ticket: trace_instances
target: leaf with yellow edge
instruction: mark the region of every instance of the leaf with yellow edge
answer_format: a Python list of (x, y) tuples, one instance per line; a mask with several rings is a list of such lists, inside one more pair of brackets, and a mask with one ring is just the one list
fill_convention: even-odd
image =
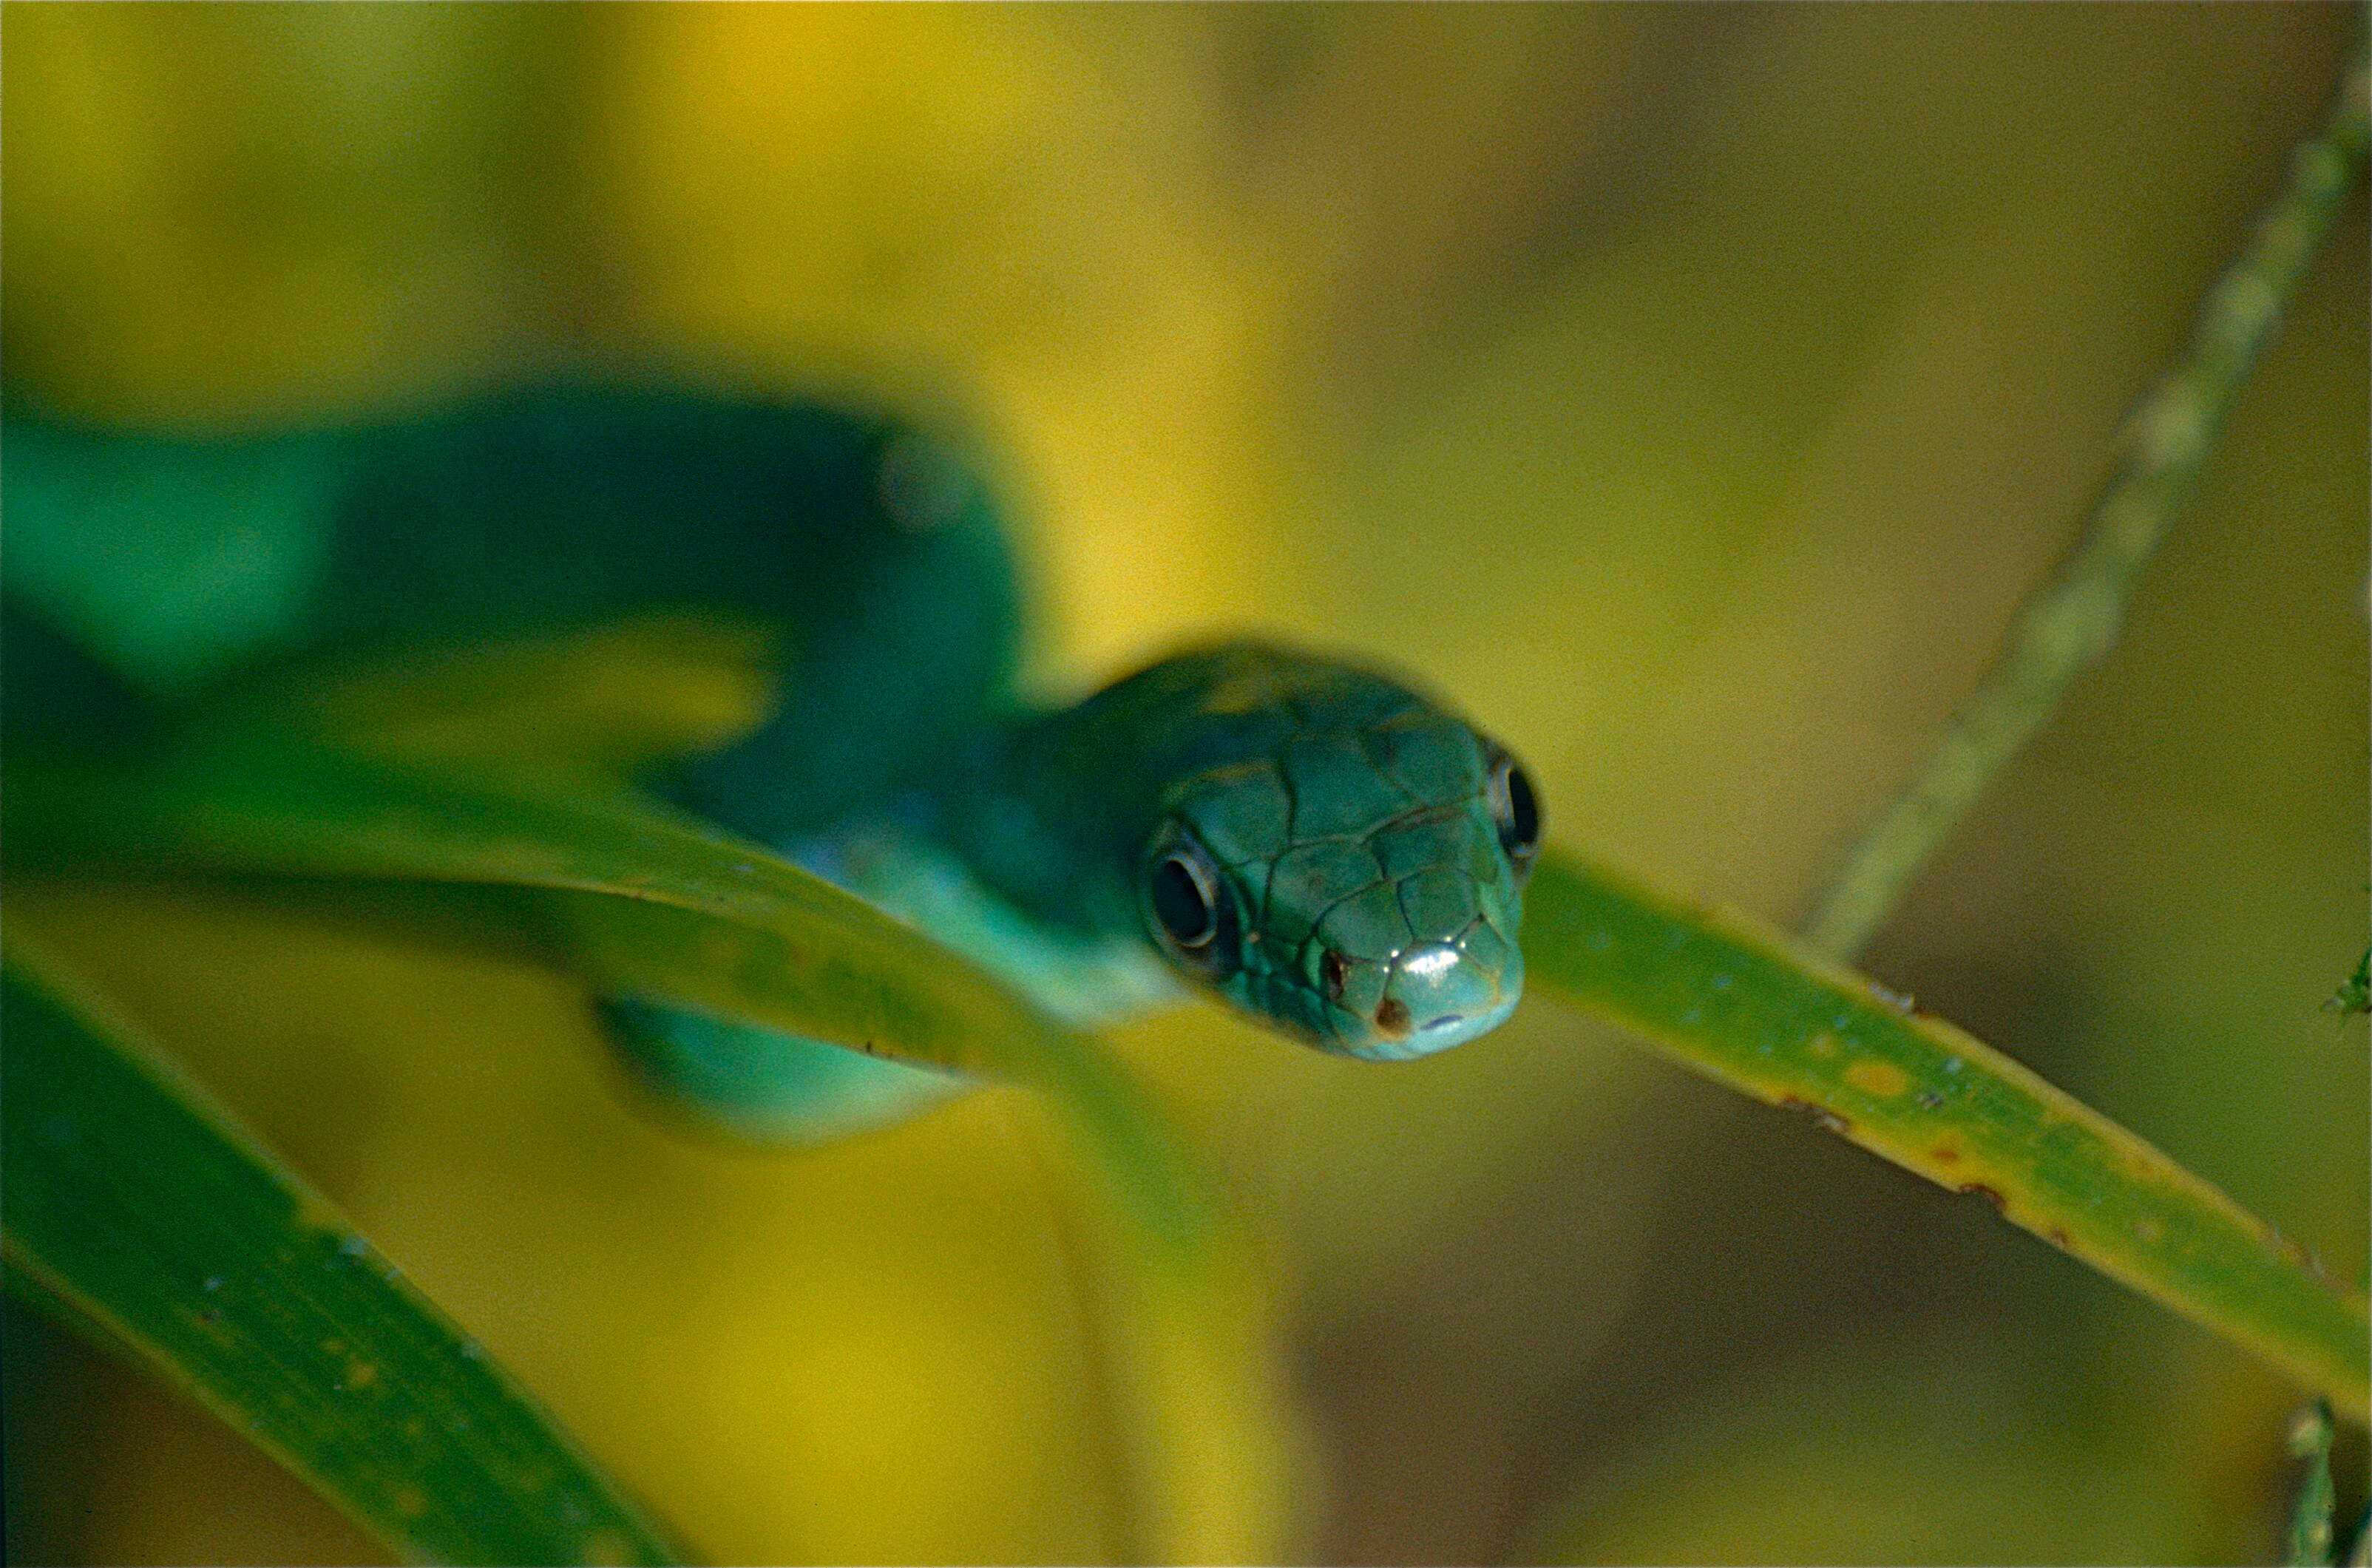
[(2364, 1295), (2324, 1277), (2305, 1250), (2145, 1142), (2003, 1054), (1768, 927), (1738, 914), (1665, 897), (1579, 857), (1549, 854), (1535, 869), (1527, 895), (1525, 953), (1532, 983), (1645, 1037), (1685, 1065), (1769, 1103), (1804, 1110), (1828, 1130), (1949, 1190), (1985, 1200), (2011, 1223), (2260, 1356), (2361, 1423), (2372, 1400), (2372, 1342)]

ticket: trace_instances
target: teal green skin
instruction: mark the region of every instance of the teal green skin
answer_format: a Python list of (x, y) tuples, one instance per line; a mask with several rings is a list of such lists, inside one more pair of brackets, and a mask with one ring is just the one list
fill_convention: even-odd
[[(1521, 885), (1529, 856), (1494, 784), (1512, 760), (1467, 725), (1399, 682), (1346, 664), (1250, 643), (1177, 655), (1076, 704), (999, 734), (946, 803), (948, 839), (991, 888), (1041, 920), (1147, 940), (1184, 975), (1238, 1006), (1320, 1048), (1369, 1060), (1413, 1059), (1477, 1037), (1505, 1020), (1521, 994)], [(1152, 875), (1169, 857), (1187, 857), (1214, 872), (1215, 939), (1201, 951), (1180, 947), (1152, 907)]]
[[(793, 652), (772, 718), (739, 744), (645, 781), (661, 793), (873, 899), (1077, 1023), (1121, 1017), (1186, 987), (1203, 991), (1318, 1048), (1369, 1060), (1408, 1060), (1470, 1040), (1504, 1021), (1521, 993), (1521, 888), (1539, 825), (1529, 784), (1504, 749), (1402, 683), (1343, 662), (1249, 643), (1180, 653), (1055, 713), (1026, 712), (1009, 696), (1021, 595), (987, 494), (952, 449), (889, 422), (824, 409), (614, 389), (529, 392), (401, 424), (198, 441), (78, 428), (12, 413), (4, 431), (8, 474), (6, 712), (12, 739), (62, 725), (121, 733), (290, 665), (601, 624), (641, 611), (713, 607), (778, 622)], [(624, 1063), (666, 1100), (747, 1137), (807, 1143), (897, 1121), (966, 1086), (941, 1074), (699, 1015), (653, 998), (614, 996), (603, 1005)]]

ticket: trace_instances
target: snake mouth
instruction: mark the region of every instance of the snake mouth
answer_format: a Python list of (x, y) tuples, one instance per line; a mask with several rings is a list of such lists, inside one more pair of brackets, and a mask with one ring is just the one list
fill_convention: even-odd
[(1507, 994), (1498, 1003), (1477, 1013), (1462, 1015), (1454, 1013), (1442, 1016), (1418, 1029), (1415, 1039), (1422, 1045), (1421, 1054), (1464, 1043), (1495, 1028), (1512, 1014), (1520, 999), (1519, 994)]
[(1507, 1019), (1520, 998), (1522, 976), (1519, 958), (1495, 971), (1451, 942), (1428, 942), (1415, 945), (1393, 958), (1385, 973), (1380, 995), (1371, 993), (1364, 1012), (1338, 1006), (1331, 1015), (1336, 1049), (1358, 1058), (1378, 1061), (1413, 1060), (1466, 1042), (1492, 1030)]
[[(1520, 992), (1504, 992), (1497, 1000), (1475, 1011), (1444, 1013), (1415, 1026), (1405, 1021), (1405, 1006), (1389, 998), (1379, 1007), (1375, 1030), (1364, 1038), (1343, 1040), (1342, 1048), (1345, 1053), (1363, 1060), (1381, 1062), (1413, 1061), (1474, 1040), (1500, 1026), (1516, 1010)], [(1388, 1017), (1397, 1006), (1401, 1015)]]

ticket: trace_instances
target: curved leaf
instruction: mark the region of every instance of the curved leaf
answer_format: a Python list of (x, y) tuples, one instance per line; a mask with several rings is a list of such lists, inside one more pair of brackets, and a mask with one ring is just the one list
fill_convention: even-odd
[(53, 1298), (68, 1316), (147, 1363), (256, 1442), (401, 1554), (416, 1560), (466, 1562), (672, 1562), (681, 1559), (639, 1506), (314, 1191), (142, 1039), (12, 928), (0, 1012), (5, 1017), (5, 1249), (14, 1287)]
[(315, 877), (489, 884), (541, 890), (587, 969), (616, 986), (887, 1056), (1041, 1089), (1079, 1138), (1121, 1224), (1109, 1316), (1128, 1329), (1110, 1349), (1131, 1444), (1142, 1553), (1192, 1562), (1274, 1556), (1291, 1489), (1280, 1388), (1267, 1352), (1262, 1295), (1204, 1177), (1124, 1073), (1088, 1040), (1048, 1019), (969, 964), (855, 898), (755, 846), (624, 788), (376, 760), (278, 730), (238, 725), (176, 751), (112, 766), (17, 760), (10, 853), (52, 864), (104, 863)]
[(2185, 1317), (2253, 1352), (2361, 1423), (2372, 1400), (2372, 1348), (2365, 1296), (2322, 1276), (2306, 1251), (2135, 1135), (1972, 1037), (1771, 929), (1732, 912), (1666, 898), (1575, 856), (1548, 854), (1537, 868), (1527, 893), (1525, 951), (1531, 981), (1595, 1014), (1635, 1030), (1685, 1065), (1764, 1101), (1806, 1111), (1826, 1129), (1938, 1184), (1991, 1203), (2005, 1218)]

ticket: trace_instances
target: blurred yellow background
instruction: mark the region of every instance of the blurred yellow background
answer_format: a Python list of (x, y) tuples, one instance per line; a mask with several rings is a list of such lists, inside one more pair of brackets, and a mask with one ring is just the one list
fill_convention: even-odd
[[(1188, 636), (1244, 628), (1356, 650), (1420, 671), (1528, 756), (1559, 840), (1783, 920), (1923, 755), (2104, 474), (2112, 434), (2330, 88), (2351, 19), (2347, 6), (5, 6), (5, 351), (10, 392), (120, 420), (207, 428), (413, 406), (545, 370), (609, 367), (887, 403), (971, 428), (997, 459), (1037, 591), (1030, 681), (1066, 693)], [(2273, 1552), (2290, 1391), (2233, 1353), (1950, 1196), (1537, 1003), (1494, 1038), (1394, 1069), (1318, 1057), (1196, 1005), (1117, 1037), (1212, 1153), (1272, 1259), (1312, 1465), (1296, 1556), (1335, 1562), (2229, 1562)], [(1039, 1113), (1006, 1091), (822, 1156), (752, 1156), (680, 1143), (622, 1104), (571, 988), (533, 970), (386, 944), (228, 892), (84, 889), (41, 900), (51, 929), (703, 1551), (723, 1561), (1071, 1562), (1121, 1551), (1120, 1471)], [(2366, 887), (2366, 248), (2358, 196), (2135, 606), (2126, 639), (1925, 876), (1867, 967), (2144, 1133), (2360, 1282), (2367, 1246), (2366, 1031), (2317, 1010), (2362, 950)], [(10, 1506), (36, 1561), (369, 1561), (371, 1545), (210, 1419), (10, 1314)]]

